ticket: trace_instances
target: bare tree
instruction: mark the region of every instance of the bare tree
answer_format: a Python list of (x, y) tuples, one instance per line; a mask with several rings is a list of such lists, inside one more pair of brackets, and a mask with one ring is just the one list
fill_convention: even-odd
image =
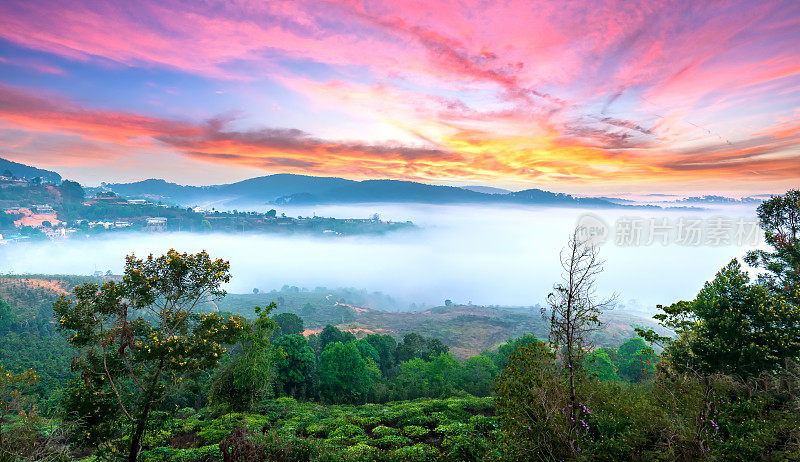
[(560, 253), (560, 262), (563, 270), (562, 281), (554, 285), (553, 292), (548, 295), (549, 313), (543, 308), (543, 316), (550, 319), (550, 328), (549, 341), (561, 359), (562, 366), (567, 374), (569, 390), (569, 438), (571, 443), (579, 418), (579, 403), (576, 394), (575, 378), (585, 352), (591, 348), (587, 335), (601, 327), (600, 314), (613, 306), (615, 296), (598, 301), (596, 295), (596, 276), (602, 272), (604, 262), (599, 259), (599, 249), (580, 226), (575, 228), (566, 246)]

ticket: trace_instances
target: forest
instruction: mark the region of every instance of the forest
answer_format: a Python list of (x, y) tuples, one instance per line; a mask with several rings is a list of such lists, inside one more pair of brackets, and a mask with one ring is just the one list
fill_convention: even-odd
[[(353, 293), (322, 310), (307, 302), (299, 289), (227, 298), (222, 286), (230, 281), (230, 264), (202, 252), (194, 254), (172, 250), (161, 256), (127, 257), (123, 276), (102, 279), (77, 277), (28, 278), (16, 275), (0, 287), (0, 460), (351, 461), (702, 460), (800, 460), (800, 191), (792, 190), (761, 203), (757, 213), (767, 246), (735, 257), (705, 284), (694, 299), (662, 305), (652, 324), (637, 326), (629, 338), (600, 335), (615, 300), (598, 298), (597, 276), (604, 270), (598, 247), (575, 230), (561, 254), (563, 272), (537, 316), (543, 323), (527, 325), (513, 337), (478, 351), (451, 347), (458, 333), (419, 324), (396, 336), (366, 329), (341, 329), (351, 298), (382, 296)], [(259, 307), (247, 305), (254, 297), (264, 301)], [(502, 313), (512, 323), (514, 313)]]

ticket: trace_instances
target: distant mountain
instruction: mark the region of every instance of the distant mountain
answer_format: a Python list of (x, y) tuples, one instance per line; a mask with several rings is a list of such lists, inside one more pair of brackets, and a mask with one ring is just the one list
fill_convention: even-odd
[(512, 191), (500, 188), (485, 186), (463, 186), (460, 188), (467, 190), (487, 194), (508, 194), (512, 192)]
[(300, 193), (316, 194), (358, 183), (354, 181), (335, 177), (320, 177), (290, 174), (275, 174), (267, 176), (254, 178), (227, 185), (214, 186), (209, 188), (224, 195), (244, 198), (264, 202), (270, 202), (280, 197)]
[(365, 180), (314, 194), (306, 192), (299, 194), (284, 196), (275, 201), (278, 205), (299, 204), (348, 203), (381, 202), (453, 203), (485, 202), (490, 195), (466, 190), (458, 187), (429, 185), (420, 183), (394, 180)]
[(605, 207), (616, 207), (620, 205), (604, 199), (588, 198), (578, 198), (567, 194), (553, 193), (537, 189), (532, 189), (505, 194), (489, 194), (456, 187), (423, 184), (414, 182), (393, 180), (368, 180), (354, 183), (317, 194), (303, 193), (280, 197), (274, 203), (278, 205), (306, 205), (340, 203), (371, 203), (380, 202), (446, 204), (470, 203), (519, 204), (544, 204)]
[(623, 205), (607, 198), (583, 198), (536, 189), (512, 192), (497, 188), (479, 187), (481, 189), (426, 184), (408, 181), (390, 180), (374, 180), (356, 181), (333, 177), (319, 177), (289, 174), (276, 174), (242, 181), (230, 184), (198, 187), (178, 185), (161, 180), (149, 180), (124, 184), (103, 184), (109, 189), (122, 196), (147, 198), (186, 206), (218, 204), (220, 208), (244, 207), (256, 204), (295, 205), (307, 205), (345, 203), (415, 203), (438, 204), (479, 203), (496, 204), (549, 204), (567, 206), (618, 207)]
[(29, 166), (19, 163), (0, 158), (0, 175), (9, 170), (14, 176), (20, 178), (33, 179), (38, 177), (47, 182), (56, 183), (60, 183), (62, 179), (61, 175), (52, 171), (45, 170)]
[(103, 186), (121, 196), (138, 197), (161, 201), (177, 203), (183, 205), (188, 204), (202, 198), (206, 187), (186, 186), (168, 182), (162, 179), (149, 179), (137, 182), (120, 184), (103, 184)]
[(304, 193), (315, 194), (356, 182), (349, 180), (332, 177), (321, 177), (287, 174), (277, 174), (245, 180), (230, 184), (207, 186), (187, 186), (170, 183), (160, 179), (151, 179), (132, 183), (116, 184), (104, 184), (105, 187), (122, 196), (145, 198), (184, 205), (194, 205), (218, 202), (249, 204), (257, 203), (262, 204), (271, 202), (282, 196)]

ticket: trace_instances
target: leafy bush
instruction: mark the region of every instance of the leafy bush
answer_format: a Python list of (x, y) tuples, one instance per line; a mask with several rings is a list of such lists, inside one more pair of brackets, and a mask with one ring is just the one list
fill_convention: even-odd
[(373, 445), (382, 449), (388, 449), (397, 448), (408, 445), (412, 444), (412, 440), (406, 437), (402, 436), (387, 436), (371, 441), (369, 444)]
[(430, 430), (424, 427), (413, 425), (408, 425), (410, 426), (405, 426), (402, 430), (403, 435), (413, 439), (417, 439), (422, 437), (430, 433)]
[(397, 435), (401, 432), (398, 429), (381, 425), (372, 429), (372, 435), (378, 438), (388, 436), (392, 436)]

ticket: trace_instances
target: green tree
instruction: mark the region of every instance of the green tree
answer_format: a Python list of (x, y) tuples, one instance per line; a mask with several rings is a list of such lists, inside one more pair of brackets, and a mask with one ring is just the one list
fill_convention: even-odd
[(31, 369), (15, 374), (8, 371), (2, 366), (0, 366), (0, 451), (5, 452), (4, 431), (4, 426), (7, 416), (11, 414), (17, 414), (29, 411), (33, 398), (31, 394), (31, 388), (35, 385), (39, 378), (35, 371)]
[(273, 361), (275, 366), (277, 384), (285, 394), (296, 398), (300, 397), (302, 391), (307, 391), (311, 383), (311, 377), (315, 364), (315, 355), (304, 337), (298, 334), (281, 336), (275, 343), (273, 351)]
[(318, 337), (319, 341), (319, 348), (322, 352), (329, 344), (339, 342), (344, 343), (355, 339), (355, 336), (349, 332), (343, 332), (336, 327), (329, 324), (323, 328)]
[(306, 303), (301, 309), (301, 315), (306, 316), (311, 316), (315, 314), (316, 314), (316, 308), (310, 303)]
[(609, 355), (606, 348), (602, 348), (590, 353), (587, 357), (587, 369), (590, 375), (597, 377), (600, 381), (606, 381), (619, 380), (616, 366)]
[(63, 414), (62, 424), (65, 428), (68, 441), (76, 448), (87, 448), (96, 446), (101, 442), (111, 439), (119, 429), (123, 417), (115, 393), (104, 379), (104, 375), (90, 374), (83, 377), (76, 377), (68, 382), (64, 390), (60, 403)]
[(71, 204), (84, 202), (85, 197), (85, 193), (80, 184), (74, 181), (64, 180), (58, 188), (63, 201)]
[(397, 342), (391, 335), (369, 334), (363, 339), (367, 342), (374, 348), (377, 353), (379, 358), (378, 365), (383, 374), (384, 374), (395, 365), (395, 353), (397, 346)]
[(302, 318), (293, 313), (281, 313), (273, 316), (273, 319), (279, 328), (278, 335), (286, 335), (301, 334), (304, 330), (304, 323)]
[(458, 381), (461, 377), (461, 365), (450, 353), (444, 353), (434, 357), (429, 361), (416, 357), (401, 364), (401, 371), (396, 381), (403, 399), (412, 399), (424, 397), (437, 398), (445, 397), (452, 393), (458, 386)]
[(570, 430), (564, 415), (569, 403), (569, 392), (565, 388), (555, 360), (555, 355), (546, 344), (536, 342), (521, 346), (510, 356), (507, 367), (501, 372), (496, 381), (494, 399), (505, 437), (519, 453), (521, 457), (515, 460), (537, 460), (541, 461), (570, 460), (574, 458), (572, 448), (564, 444)]
[(362, 402), (369, 391), (371, 385), (367, 368), (367, 364), (363, 359), (354, 341), (344, 343), (337, 341), (326, 346), (321, 354), (318, 367), (319, 384), (322, 397), (331, 402), (344, 402), (353, 403)]
[(505, 368), (511, 355), (520, 347), (543, 342), (531, 334), (525, 334), (517, 338), (508, 340), (508, 341), (500, 345), (497, 352), (493, 354), (487, 354), (494, 358), (493, 359), (498, 369), (501, 370)]
[(225, 369), (218, 380), (212, 385), (210, 400), (216, 404), (225, 404), (234, 409), (241, 411), (247, 410), (271, 388), (270, 356), (271, 338), (276, 326), (275, 322), (269, 317), (269, 313), (277, 307), (272, 303), (264, 308), (254, 307), (256, 318), (253, 323), (245, 327), (239, 338), (242, 349), (242, 354), (233, 360)]
[(482, 355), (469, 358), (464, 361), (461, 371), (461, 378), (460, 383), (464, 390), (475, 396), (490, 396), (492, 392), (493, 384), (498, 371), (497, 366), (489, 357)]
[(773, 197), (761, 204), (757, 210), (760, 225), (764, 232), (765, 240), (773, 250), (757, 250), (748, 252), (744, 260), (750, 265), (764, 270), (759, 276), (759, 282), (766, 286), (771, 292), (778, 294), (794, 305), (800, 305), (800, 190), (790, 190), (785, 195)]
[(4, 301), (5, 300), (0, 299), (0, 333), (4, 333), (8, 331), (15, 323), (15, 317), (12, 309), (10, 305)]
[(137, 460), (150, 411), (176, 389), (187, 374), (216, 367), (225, 351), (222, 345), (234, 342), (244, 330), (246, 323), (242, 317), (223, 318), (217, 314), (199, 314), (200, 307), (210, 300), (225, 295), (220, 285), (230, 280), (229, 263), (222, 260), (212, 260), (207, 253), (183, 254), (170, 250), (166, 255), (156, 258), (151, 255), (143, 260), (128, 255), (122, 280), (105, 282), (102, 286), (91, 283), (75, 287), (72, 300), (64, 295), (53, 305), (59, 329), (70, 334), (67, 340), (82, 353), (73, 366), (88, 377), (101, 375), (114, 392), (119, 408), (132, 426), (128, 460), (133, 462)]
[(796, 359), (800, 353), (800, 308), (791, 304), (762, 285), (750, 283), (749, 277), (734, 259), (718, 273), (713, 281), (706, 283), (694, 300), (687, 302), (679, 302), (663, 309), (664, 313), (655, 317), (666, 327), (675, 329), (679, 336), (677, 340), (654, 336), (653, 332), (646, 332), (650, 339), (661, 340), (668, 345), (662, 356), (673, 367), (680, 371), (690, 371), (702, 374), (721, 374), (734, 375), (744, 379), (757, 375), (763, 371), (773, 371), (780, 367), (786, 359)]
[(414, 358), (420, 358), (428, 362), (434, 356), (449, 352), (449, 348), (438, 339), (432, 338), (427, 338), (415, 333), (411, 333), (404, 336), (403, 341), (397, 345), (396, 352), (397, 362), (404, 362)]
[(266, 218), (275, 218), (277, 215), (277, 213), (275, 209), (270, 209), (266, 214)]
[(618, 376), (630, 382), (638, 382), (648, 377), (652, 377), (655, 371), (655, 367), (657, 359), (654, 351), (647, 345), (643, 339), (639, 337), (635, 337), (622, 344), (617, 351)]
[(357, 346), (362, 357), (366, 361), (370, 361), (377, 367), (379, 367), (380, 361), (380, 356), (376, 349), (368, 342), (364, 339), (356, 340), (356, 346)]

